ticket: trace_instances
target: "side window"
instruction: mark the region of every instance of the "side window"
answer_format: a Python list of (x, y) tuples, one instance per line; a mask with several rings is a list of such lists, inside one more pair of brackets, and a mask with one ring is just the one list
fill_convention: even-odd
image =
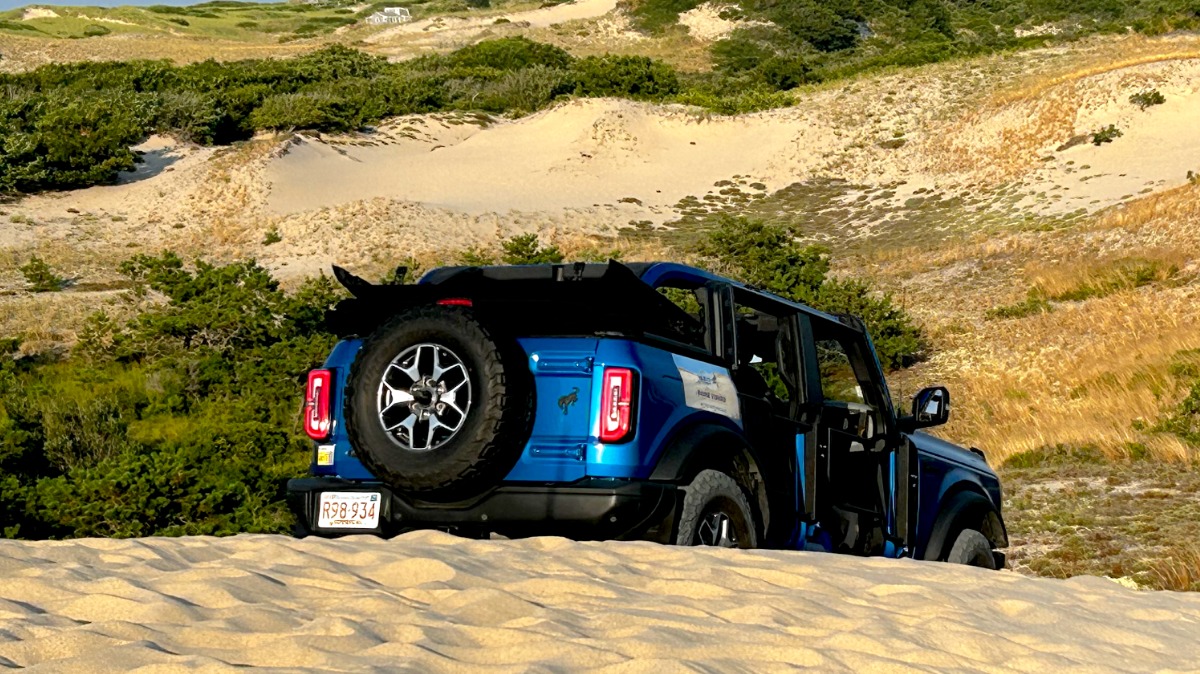
[(816, 343), (821, 382), (822, 393), (826, 401), (832, 401), (857, 404), (867, 404), (862, 388), (856, 376), (854, 367), (847, 349), (841, 342), (834, 340), (821, 340)]
[(676, 309), (663, 317), (669, 324), (671, 334), (661, 336), (699, 348), (710, 350), (711, 346), (707, 328), (708, 320), (705, 308), (707, 304), (707, 289), (700, 287), (689, 288), (665, 286), (657, 288), (657, 292), (669, 302), (668, 309)]
[(885, 430), (883, 399), (877, 384), (871, 380), (871, 370), (866, 361), (865, 347), (856, 332), (823, 330), (814, 325), (818, 363), (824, 408), (823, 417), (827, 426), (866, 439), (874, 438)]
[(776, 402), (781, 403), (778, 413), (786, 413), (786, 403), (797, 398), (799, 370), (792, 309), (782, 304), (774, 307), (764, 303), (756, 307), (745, 304), (753, 297), (740, 293), (735, 293), (736, 308), (735, 313), (738, 377), (739, 390), (756, 397), (770, 397)]

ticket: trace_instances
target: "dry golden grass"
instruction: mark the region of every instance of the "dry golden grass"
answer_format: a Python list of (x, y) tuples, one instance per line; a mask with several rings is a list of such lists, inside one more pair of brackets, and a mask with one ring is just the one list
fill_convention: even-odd
[[(995, 459), (1054, 445), (1094, 445), (1110, 456), (1124, 456), (1133, 442), (1146, 446), (1156, 458), (1178, 461), (1194, 456), (1194, 452), (1174, 438), (1135, 429), (1135, 422), (1153, 423), (1182, 399), (1186, 383), (1173, 376), (1171, 366), (1181, 352), (1200, 349), (1200, 285), (1195, 276), (1200, 259), (1200, 187), (1186, 186), (1105, 212), (1093, 220), (1066, 231), (1016, 233), (946, 245), (937, 249), (876, 257), (882, 279), (910, 279), (915, 306), (938, 306), (940, 311), (922, 313), (939, 351), (930, 362), (896, 378), (902, 391), (909, 391), (931, 377), (950, 383), (956, 395), (955, 418), (946, 434), (985, 448)], [(1009, 320), (985, 320), (986, 308), (1010, 303), (1035, 288), (1048, 296), (1067, 295), (1082, 288), (1101, 288), (1082, 300), (1056, 303), (1053, 311)], [(954, 286), (952, 303), (936, 296), (947, 291), (945, 285), (911, 282), (962, 263), (996, 266), (997, 272), (983, 282), (963, 282)], [(1126, 275), (1135, 265), (1151, 263), (1147, 286), (1136, 288)]]
[(1074, 50), (1071, 58), (1058, 67), (1035, 73), (995, 95), (992, 104), (998, 108), (1015, 103), (1041, 98), (1051, 89), (1109, 72), (1159, 62), (1200, 58), (1200, 39), (1195, 36), (1148, 37), (1137, 34), (1117, 39), (1096, 39), (1088, 42), (1086, 48)]
[(178, 64), (183, 64), (212, 59), (224, 61), (258, 58), (295, 56), (321, 47), (329, 41), (317, 39), (280, 43), (276, 41), (256, 43), (183, 36), (126, 34), (81, 40), (38, 38), (0, 34), (0, 52), (4, 57), (0, 62), (0, 72), (18, 72), (32, 69), (45, 64), (82, 61), (122, 61), (132, 58), (157, 60), (166, 59)]
[(1105, 74), (1163, 62), (1200, 59), (1200, 39), (1192, 36), (1165, 38), (1129, 37), (1117, 39), (1095, 39), (1082, 44), (1067, 57), (1048, 63), (1025, 57), (1031, 67), (1030, 74), (1016, 78), (1012, 84), (993, 92), (983, 103), (968, 110), (934, 139), (929, 150), (928, 167), (935, 172), (969, 174), (990, 184), (1016, 179), (1036, 165), (1048, 143), (1063, 143), (1076, 133), (1076, 123), (1083, 101), (1080, 89), (1087, 81)]
[(1150, 577), (1156, 589), (1179, 591), (1191, 591), (1200, 590), (1200, 546), (1193, 544), (1174, 550), (1171, 556), (1155, 560), (1150, 563)]

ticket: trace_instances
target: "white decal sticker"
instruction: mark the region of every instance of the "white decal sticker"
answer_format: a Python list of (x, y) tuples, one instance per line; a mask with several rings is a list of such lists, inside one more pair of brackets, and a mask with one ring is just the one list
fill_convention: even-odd
[(672, 355), (682, 381), (686, 405), (692, 408), (708, 411), (726, 416), (740, 424), (740, 407), (736, 389), (727, 369), (679, 355)]

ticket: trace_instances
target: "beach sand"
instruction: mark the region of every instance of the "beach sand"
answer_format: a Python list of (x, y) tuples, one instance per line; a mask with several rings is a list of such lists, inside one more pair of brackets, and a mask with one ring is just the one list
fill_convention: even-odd
[(1107, 672), (1200, 671), (1200, 595), (1133, 591), (1104, 578), (1049, 580), (935, 563), (846, 557), (813, 553), (675, 548), (646, 543), (576, 543), (554, 537), (519, 541), (471, 541), (436, 532), (420, 532), (389, 540), (364, 537), (301, 540), (261, 535), (214, 538), (0, 542), (0, 667), (24, 667), (39, 672), (224, 672), (259, 666), (270, 671), (540, 672), (561, 671), (644, 672), (772, 672), (804, 667), (827, 672)]

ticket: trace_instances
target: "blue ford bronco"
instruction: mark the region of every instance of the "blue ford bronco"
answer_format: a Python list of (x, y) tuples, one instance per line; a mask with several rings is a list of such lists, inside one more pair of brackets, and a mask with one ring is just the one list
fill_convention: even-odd
[(414, 284), (376, 286), (335, 266), (335, 276), (353, 295), (328, 312), (328, 324), (341, 338), (322, 368), (309, 373), (304, 414), (306, 432), (315, 442), (310, 476), (287, 483), (299, 535), (394, 534), (431, 527), (470, 537), (556, 535), (577, 539), (648, 540), (674, 544), (811, 550), (947, 561), (989, 568), (1003, 567), (1006, 542), (999, 481), (979, 449), (966, 450), (918, 431), (948, 421), (951, 397), (944, 387), (925, 388), (914, 397), (911, 414), (897, 416), (869, 335), (858, 318), (827, 314), (681, 263), (613, 263), (435, 268)]

